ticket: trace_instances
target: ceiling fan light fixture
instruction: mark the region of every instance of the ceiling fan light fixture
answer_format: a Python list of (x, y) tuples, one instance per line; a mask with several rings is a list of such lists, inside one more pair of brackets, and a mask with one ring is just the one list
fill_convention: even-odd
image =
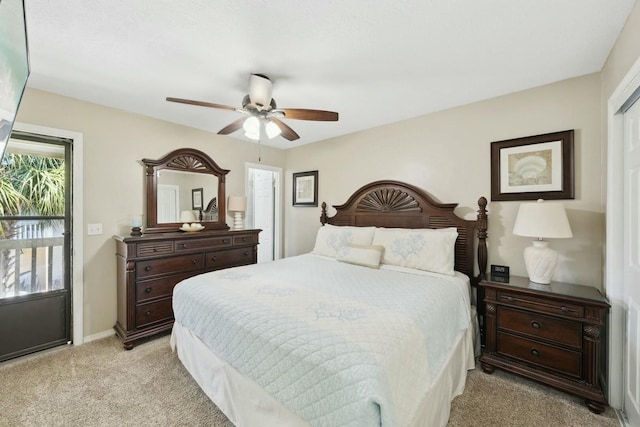
[(278, 136), (282, 133), (282, 131), (279, 126), (275, 123), (273, 121), (269, 120), (266, 124), (265, 129), (267, 135), (269, 139), (272, 139)]
[(260, 112), (263, 108), (270, 106), (272, 98), (272, 83), (270, 79), (265, 76), (258, 74), (251, 74), (249, 80), (249, 96), (251, 101)]
[(243, 128), (245, 131), (245, 137), (255, 140), (259, 140), (260, 136), (260, 122), (258, 118), (253, 115), (245, 120), (243, 124)]

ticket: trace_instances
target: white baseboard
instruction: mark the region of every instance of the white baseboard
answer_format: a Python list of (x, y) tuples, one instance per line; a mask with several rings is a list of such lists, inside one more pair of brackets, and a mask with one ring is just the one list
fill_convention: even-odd
[(89, 336), (85, 336), (84, 339), (84, 343), (86, 343), (97, 340), (102, 339), (115, 335), (115, 331), (112, 329), (110, 329), (105, 331), (94, 334)]

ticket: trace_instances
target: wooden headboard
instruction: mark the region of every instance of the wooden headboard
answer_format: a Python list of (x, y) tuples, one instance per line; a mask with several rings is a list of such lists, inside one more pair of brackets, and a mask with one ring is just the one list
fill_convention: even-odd
[[(468, 220), (459, 217), (454, 213), (455, 203), (445, 204), (437, 202), (424, 191), (412, 185), (397, 181), (383, 180), (370, 183), (357, 190), (345, 204), (332, 206), (338, 211), (333, 217), (327, 217), (327, 204), (322, 202), (321, 224), (326, 224), (347, 226), (371, 226), (391, 228), (438, 228), (457, 227), (458, 233), (455, 249), (455, 269), (471, 277), (472, 284), (476, 285), (486, 275), (487, 259), (487, 213), (486, 209), (487, 201), (485, 197), (481, 197), (478, 201), (479, 208), (476, 220)], [(479, 274), (475, 275), (474, 234), (478, 240), (477, 250), (478, 268)]]

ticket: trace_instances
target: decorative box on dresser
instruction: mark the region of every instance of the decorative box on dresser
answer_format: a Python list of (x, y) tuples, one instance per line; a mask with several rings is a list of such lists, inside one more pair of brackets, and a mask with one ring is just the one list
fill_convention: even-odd
[(508, 283), (484, 280), (479, 283), (484, 290), (486, 343), (480, 361), (484, 372), (491, 373), (497, 368), (525, 377), (584, 398), (591, 412), (600, 413), (608, 406), (602, 388), (601, 369), (601, 358), (606, 352), (606, 340), (600, 336), (604, 331), (605, 321), (609, 304), (596, 288), (552, 281), (547, 285), (530, 282), (528, 278), (511, 276)]
[(164, 233), (148, 234), (136, 237), (126, 237), (114, 236), (116, 243), (117, 271), (117, 322), (114, 328), (118, 336), (123, 340), (124, 348), (132, 349), (136, 340), (172, 329), (173, 324), (172, 295), (174, 286), (182, 280), (198, 274), (231, 267), (257, 263), (258, 234), (262, 230), (244, 230), (242, 231), (206, 231), (186, 233)]

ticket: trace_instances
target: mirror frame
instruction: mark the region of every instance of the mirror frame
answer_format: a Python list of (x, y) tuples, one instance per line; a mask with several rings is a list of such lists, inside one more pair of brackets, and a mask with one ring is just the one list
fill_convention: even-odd
[(203, 152), (190, 148), (182, 148), (172, 151), (159, 160), (141, 159), (145, 166), (146, 174), (146, 216), (147, 226), (143, 233), (177, 232), (182, 223), (158, 223), (157, 216), (157, 171), (165, 169), (186, 172), (193, 172), (213, 175), (218, 178), (218, 221), (201, 221), (207, 230), (229, 230), (230, 227), (226, 224), (226, 203), (225, 186), (226, 176), (230, 171), (219, 167), (213, 159)]

